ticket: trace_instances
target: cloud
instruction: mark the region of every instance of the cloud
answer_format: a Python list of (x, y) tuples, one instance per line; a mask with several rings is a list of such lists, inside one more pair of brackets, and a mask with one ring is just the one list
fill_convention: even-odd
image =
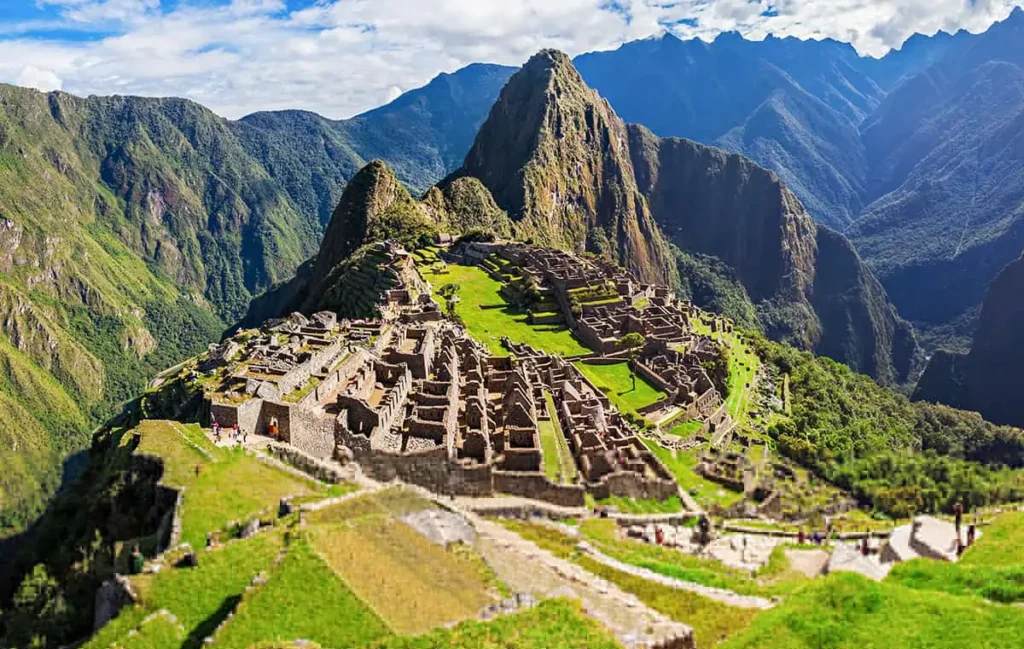
[(479, 61), (518, 65), (542, 47), (557, 47), (572, 54), (615, 47), (624, 42), (661, 33), (667, 28), (681, 37), (711, 39), (724, 30), (737, 30), (753, 39), (771, 34), (847, 40), (865, 54), (881, 55), (914, 33), (964, 28), (977, 31), (1006, 16), (1020, 0), (536, 0), (162, 0), (35, 0), (36, 13), (22, 11), (7, 19), (0, 15), (0, 80), (84, 94), (178, 95), (196, 100), (231, 118), (258, 110), (302, 108), (340, 119), (392, 100), (397, 90), (418, 87), (437, 74)]
[(60, 90), (62, 89), (63, 83), (59, 76), (52, 70), (46, 69), (42, 69), (33, 65), (26, 65), (21, 70), (15, 79), (15, 84), (21, 86), (32, 88), (45, 92)]

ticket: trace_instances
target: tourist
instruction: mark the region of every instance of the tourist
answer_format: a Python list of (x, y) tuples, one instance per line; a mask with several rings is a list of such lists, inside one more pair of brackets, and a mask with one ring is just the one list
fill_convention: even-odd
[(798, 545), (802, 545), (806, 544), (806, 534), (805, 530), (802, 526), (798, 532)]
[(955, 525), (956, 533), (959, 540), (961, 530), (962, 521), (963, 513), (963, 506), (961, 503), (957, 502), (954, 506)]
[(233, 426), (232, 430), (233, 440), (238, 443), (240, 432), (239, 426), (236, 422)]
[(277, 418), (272, 418), (270, 422), (268, 430), (270, 438), (277, 439), (278, 435), (278, 426), (279, 426)]
[(129, 559), (129, 570), (130, 574), (135, 575), (141, 574), (143, 572), (144, 564), (144, 557), (141, 552), (138, 544), (132, 545), (132, 550)]
[(218, 444), (221, 440), (221, 431), (219, 423), (214, 419), (211, 425), (215, 440)]
[(971, 547), (975, 541), (976, 535), (976, 524), (970, 524), (967, 531), (967, 547)]
[(869, 546), (869, 533), (865, 532), (865, 534), (862, 539), (861, 547), (861, 551), (863, 556), (868, 556), (870, 551)]

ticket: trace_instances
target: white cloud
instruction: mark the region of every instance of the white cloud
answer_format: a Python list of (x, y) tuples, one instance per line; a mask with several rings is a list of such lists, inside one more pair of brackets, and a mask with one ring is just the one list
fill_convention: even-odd
[(45, 92), (61, 90), (63, 85), (62, 81), (58, 75), (52, 70), (46, 69), (42, 69), (34, 65), (26, 65), (21, 70), (15, 80), (16, 85), (32, 88)]
[[(256, 110), (295, 108), (314, 110), (331, 117), (346, 117), (393, 99), (397, 90), (420, 86), (438, 73), (479, 61), (518, 65), (542, 47), (557, 47), (572, 54), (615, 47), (623, 42), (660, 33), (668, 24), (678, 36), (711, 39), (724, 30), (737, 30), (754, 39), (770, 33), (808, 38), (830, 37), (851, 42), (863, 53), (879, 55), (914, 33), (965, 28), (978, 32), (1024, 0), (646, 0), (518, 0), (320, 0), (308, 8), (289, 13), (283, 0), (181, 0), (161, 6), (160, 0), (35, 0), (58, 16), (5, 22), (0, 11), (0, 80), (85, 94), (179, 95), (193, 99), (234, 118)], [(92, 39), (57, 39), (43, 30), (56, 30), (98, 36)]]

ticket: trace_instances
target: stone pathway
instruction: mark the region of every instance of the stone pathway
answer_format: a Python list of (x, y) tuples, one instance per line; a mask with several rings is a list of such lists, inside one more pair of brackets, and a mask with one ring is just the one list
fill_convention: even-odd
[(528, 593), (538, 598), (564, 597), (578, 599), (582, 602), (586, 614), (600, 622), (628, 649), (655, 647), (666, 649), (690, 649), (694, 647), (692, 629), (649, 608), (635, 596), (626, 592), (570, 562), (559, 558), (501, 526), (472, 514), (467, 514), (479, 534), (475, 546), (500, 579), (513, 591)]
[(767, 599), (755, 596), (742, 595), (728, 590), (706, 586), (665, 576), (647, 569), (623, 563), (602, 553), (585, 542), (581, 542), (577, 547), (598, 562), (625, 573), (650, 581), (676, 589), (692, 592), (716, 601), (735, 607), (765, 610), (775, 606), (775, 602)]
[(813, 578), (823, 574), (829, 561), (830, 553), (824, 550), (807, 550), (787, 549), (786, 556), (789, 561), (791, 568)]

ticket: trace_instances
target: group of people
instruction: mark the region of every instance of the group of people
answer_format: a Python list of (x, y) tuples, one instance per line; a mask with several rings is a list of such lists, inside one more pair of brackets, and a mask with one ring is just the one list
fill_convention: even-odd
[[(235, 423), (232, 428), (230, 434), (230, 439), (235, 442), (244, 444), (247, 440), (248, 434), (241, 431), (237, 423)], [(224, 428), (215, 420), (213, 420), (211, 426), (215, 440), (218, 444), (223, 440)]]

